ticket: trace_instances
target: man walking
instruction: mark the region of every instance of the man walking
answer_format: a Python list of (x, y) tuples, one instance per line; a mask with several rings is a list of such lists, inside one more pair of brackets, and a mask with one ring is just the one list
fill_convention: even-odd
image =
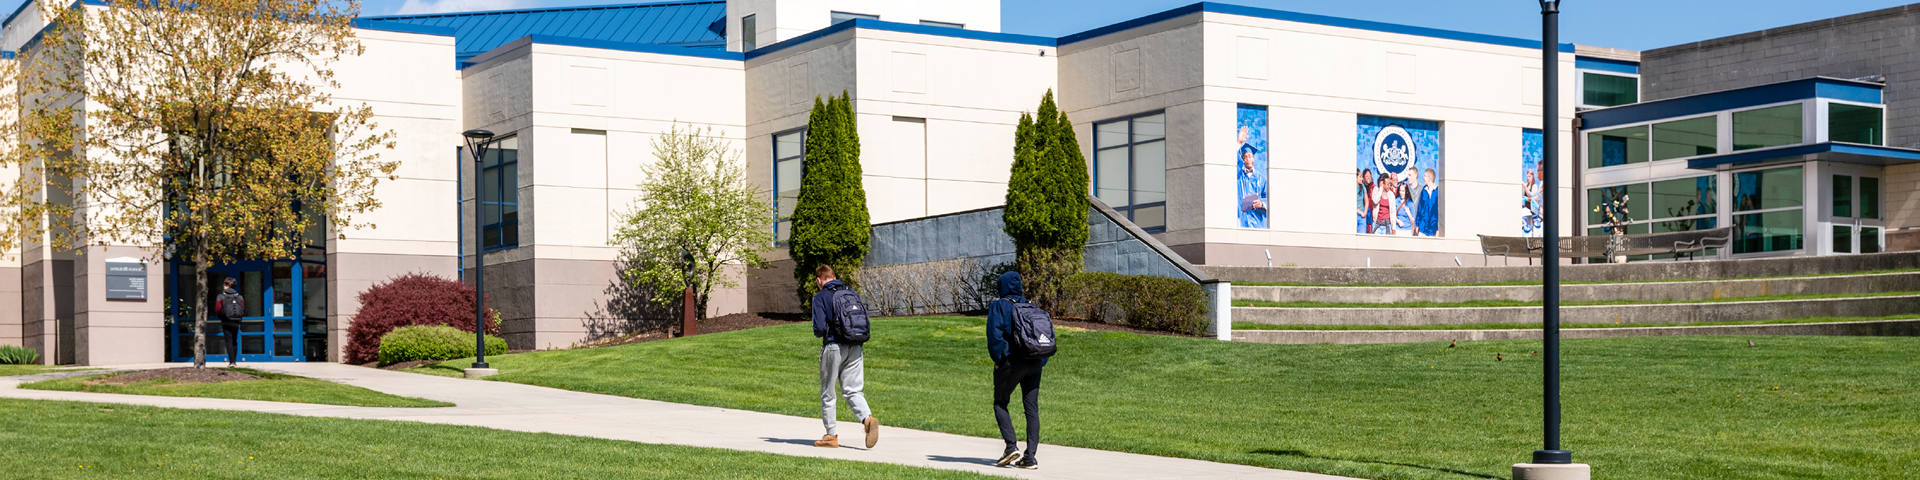
[(244, 298), (235, 289), (236, 281), (235, 277), (226, 277), (223, 282), (223, 292), (216, 297), (214, 312), (221, 322), (222, 333), (230, 368), (236, 367), (239, 353), (239, 335), (244, 314)]
[[(1048, 318), (1024, 298), (1020, 274), (1016, 272), (1007, 272), (998, 277), (997, 288), (1000, 298), (989, 305), (986, 329), (989, 353), (995, 367), (993, 374), (995, 417), (1006, 447), (996, 465), (1038, 469), (1036, 453), (1040, 441), (1039, 430), (1038, 396), (1042, 371), (1047, 362), (1045, 355), (1051, 355), (1053, 333)], [(1022, 391), (1023, 410), (1026, 422), (1027, 444), (1024, 454), (1018, 450), (1016, 434), (1008, 408), (1011, 393), (1017, 385)], [(1028, 333), (1016, 329), (1016, 322), (1025, 322), (1024, 331), (1043, 327), (1045, 332), (1034, 332), (1030, 335), (1045, 342), (1046, 353), (1038, 358), (1030, 352), (1018, 352), (1012, 342), (1030, 343), (1019, 336)]]
[(820, 357), (820, 376), (822, 413), (826, 434), (813, 444), (818, 447), (837, 448), (839, 444), (836, 427), (835, 382), (839, 384), (839, 395), (844, 396), (850, 409), (864, 427), (866, 448), (872, 449), (878, 441), (879, 423), (872, 415), (863, 393), (864, 370), (862, 344), (868, 339), (869, 329), (866, 309), (856, 293), (835, 277), (833, 269), (827, 265), (820, 265), (814, 270), (819, 292), (810, 300), (814, 335), (823, 339)]

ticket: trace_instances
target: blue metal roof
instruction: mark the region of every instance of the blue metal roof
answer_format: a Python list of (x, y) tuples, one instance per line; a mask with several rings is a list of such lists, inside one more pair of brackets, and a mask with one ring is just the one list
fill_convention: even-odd
[(537, 35), (623, 43), (717, 48), (724, 47), (725, 1), (683, 1), (641, 4), (611, 5), (436, 14), (365, 17), (358, 21), (369, 26), (384, 23), (452, 28), (455, 32), (457, 62), (464, 62), (470, 58), (529, 35)]

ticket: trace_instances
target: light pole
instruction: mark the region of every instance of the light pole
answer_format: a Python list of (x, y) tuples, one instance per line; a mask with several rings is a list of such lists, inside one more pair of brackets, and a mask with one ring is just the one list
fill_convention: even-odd
[(488, 141), (496, 135), (489, 130), (475, 129), (463, 132), (469, 153), (474, 160), (475, 210), (475, 262), (472, 270), (476, 294), (475, 303), (476, 313), (475, 333), (476, 345), (476, 359), (471, 368), (466, 370), (466, 376), (470, 378), (486, 376), (497, 372), (490, 368), (484, 357), (486, 308), (484, 304), (484, 246), (482, 242), (484, 235), (484, 186), (480, 183)]
[(1513, 472), (1516, 480), (1537, 479), (1587, 479), (1591, 475), (1586, 465), (1573, 464), (1571, 451), (1562, 448), (1560, 434), (1561, 415), (1559, 365), (1560, 344), (1559, 323), (1560, 294), (1558, 177), (1559, 173), (1558, 151), (1559, 139), (1559, 55), (1558, 28), (1559, 0), (1539, 0), (1543, 22), (1543, 171), (1544, 175), (1543, 222), (1545, 226), (1543, 250), (1543, 397), (1544, 448), (1533, 452), (1531, 464), (1516, 465)]

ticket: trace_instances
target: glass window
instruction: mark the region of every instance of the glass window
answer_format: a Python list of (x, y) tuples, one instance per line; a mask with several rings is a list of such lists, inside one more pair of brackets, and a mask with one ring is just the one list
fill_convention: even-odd
[(1608, 107), (1636, 103), (1638, 92), (1638, 78), (1583, 72), (1583, 94), (1582, 103), (1587, 106), (1602, 107)]
[(1603, 205), (1608, 205), (1617, 198), (1625, 197), (1627, 211), (1625, 217), (1630, 221), (1648, 220), (1648, 184), (1642, 183), (1589, 189), (1587, 196), (1587, 213), (1589, 217), (1587, 224), (1597, 226), (1605, 226), (1604, 215), (1599, 211)]
[(1648, 213), (1653, 218), (1672, 218), (1702, 215), (1709, 215), (1717, 213), (1716, 203), (1717, 193), (1717, 176), (1702, 176), (1698, 177), (1654, 182), (1651, 185), (1651, 209)]
[(516, 247), (518, 240), (518, 214), (517, 137), (509, 137), (492, 142), (486, 151), (479, 184), (481, 200), (482, 247), (489, 250)]
[(1165, 230), (1166, 169), (1165, 164), (1165, 117), (1162, 112), (1095, 124), (1094, 195), (1148, 233), (1157, 233)]
[(1734, 151), (1769, 147), (1802, 143), (1802, 104), (1793, 104), (1781, 106), (1733, 113), (1733, 147)]
[(879, 16), (875, 15), (835, 11), (831, 11), (831, 24), (836, 24), (857, 19), (880, 20)]
[(741, 33), (743, 51), (750, 51), (757, 48), (757, 20), (756, 15), (747, 15), (741, 19), (742, 25), (740, 35)]
[(1717, 116), (1695, 118), (1652, 125), (1652, 153), (1651, 160), (1662, 160), (1712, 154), (1716, 153), (1717, 143)]
[(947, 28), (964, 29), (964, 24), (960, 23), (944, 22), (925, 20), (921, 20), (919, 24), (926, 26), (942, 27)]
[(1834, 253), (1852, 253), (1852, 246), (1853, 242), (1851, 226), (1845, 225), (1834, 225), (1832, 228), (1832, 234), (1833, 242), (1832, 249)]
[(1883, 145), (1883, 116), (1881, 108), (1833, 103), (1829, 105), (1829, 140), (1835, 142), (1844, 142), (1877, 145)]
[(804, 149), (805, 128), (774, 136), (774, 189), (776, 193), (775, 204), (777, 212), (775, 226), (776, 242), (784, 243), (790, 238), (791, 228), (791, 217), (798, 199), (804, 158)]
[(1588, 160), (1589, 168), (1595, 168), (1646, 162), (1649, 154), (1647, 126), (1638, 126), (1588, 134)]
[(1735, 211), (1744, 211), (1798, 207), (1803, 205), (1802, 167), (1790, 167), (1778, 169), (1734, 173), (1735, 193), (1734, 192)]
[(1862, 227), (1860, 230), (1860, 253), (1865, 254), (1876, 253), (1880, 253), (1881, 249), (1880, 244), (1880, 229), (1876, 227)]
[(1837, 217), (1853, 217), (1852, 207), (1853, 193), (1853, 177), (1842, 175), (1834, 175), (1831, 182), (1831, 215)]
[(1734, 253), (1738, 254), (1798, 250), (1802, 248), (1802, 210), (1797, 209), (1764, 213), (1736, 215), (1733, 219), (1740, 237), (1734, 242)]
[(1867, 177), (1860, 177), (1859, 194), (1860, 211), (1859, 218), (1872, 219), (1880, 218), (1878, 214), (1880, 201), (1879, 182), (1877, 178)]

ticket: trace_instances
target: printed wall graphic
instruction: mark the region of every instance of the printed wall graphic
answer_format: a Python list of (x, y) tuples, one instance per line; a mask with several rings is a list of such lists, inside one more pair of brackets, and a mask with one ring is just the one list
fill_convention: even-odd
[(1356, 233), (1410, 236), (1438, 236), (1442, 233), (1440, 183), (1443, 179), (1439, 122), (1359, 115), (1357, 124), (1356, 151)]
[(1235, 170), (1237, 179), (1237, 194), (1235, 202), (1240, 228), (1268, 228), (1269, 211), (1267, 109), (1262, 106), (1240, 105), (1237, 112), (1236, 139), (1239, 146), (1236, 150)]
[(1532, 238), (1542, 235), (1542, 193), (1544, 185), (1544, 166), (1542, 162), (1544, 151), (1542, 131), (1537, 129), (1523, 129), (1522, 142), (1522, 194), (1521, 231), (1523, 237)]

